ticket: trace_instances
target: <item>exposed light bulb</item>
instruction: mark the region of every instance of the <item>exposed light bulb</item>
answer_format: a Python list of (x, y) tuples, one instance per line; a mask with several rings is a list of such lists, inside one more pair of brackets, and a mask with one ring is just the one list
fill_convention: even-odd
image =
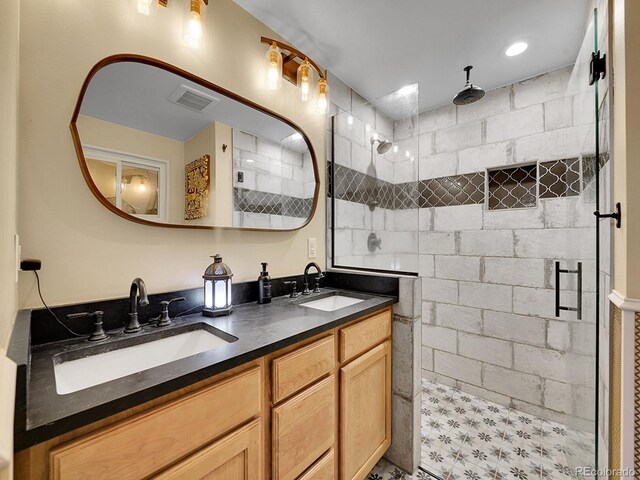
[(155, 0), (137, 0), (137, 9), (138, 13), (142, 14), (147, 16), (151, 14), (151, 9)]
[(297, 84), (301, 91), (301, 99), (304, 103), (312, 99), (312, 92), (313, 72), (312, 67), (308, 59), (305, 58), (301, 63), (297, 70)]
[(188, 0), (188, 9), (185, 21), (185, 27), (183, 37), (185, 41), (191, 48), (198, 49), (203, 45), (204, 34), (203, 15), (201, 1), (203, 0)]
[(316, 105), (316, 111), (321, 114), (328, 114), (329, 102), (328, 95), (329, 87), (325, 78), (320, 78), (316, 90), (316, 98), (317, 96)]
[(266, 55), (267, 61), (267, 70), (265, 78), (265, 85), (268, 90), (278, 90), (281, 88), (282, 68), (282, 54), (275, 41), (269, 48)]

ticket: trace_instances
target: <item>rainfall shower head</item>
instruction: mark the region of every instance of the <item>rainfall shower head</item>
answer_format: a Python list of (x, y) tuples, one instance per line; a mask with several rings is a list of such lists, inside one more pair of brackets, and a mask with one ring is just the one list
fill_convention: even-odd
[(484, 97), (485, 91), (481, 88), (470, 83), (470, 72), (473, 66), (468, 66), (463, 69), (466, 73), (466, 84), (463, 90), (462, 90), (454, 97), (453, 102), (456, 105), (467, 105), (475, 102), (479, 100)]
[(391, 148), (393, 144), (389, 141), (383, 140), (379, 140), (372, 137), (370, 140), (372, 147), (377, 142), (378, 142), (378, 146), (376, 148), (377, 153), (381, 155), (387, 153)]

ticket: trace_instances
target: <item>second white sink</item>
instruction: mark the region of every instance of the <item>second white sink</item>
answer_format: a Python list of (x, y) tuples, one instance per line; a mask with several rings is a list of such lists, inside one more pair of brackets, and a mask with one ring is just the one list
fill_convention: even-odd
[(319, 310), (331, 312), (343, 308), (362, 302), (364, 300), (356, 298), (340, 295), (331, 296), (301, 304), (302, 306)]
[(162, 365), (200, 353), (225, 345), (230, 342), (204, 329), (200, 329), (124, 348), (117, 349), (68, 361), (63, 361), (54, 365), (54, 369), (57, 393), (61, 395), (71, 393)]

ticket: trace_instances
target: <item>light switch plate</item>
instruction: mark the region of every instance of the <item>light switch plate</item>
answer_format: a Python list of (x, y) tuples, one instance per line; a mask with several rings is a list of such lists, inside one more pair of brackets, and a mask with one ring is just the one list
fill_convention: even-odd
[(317, 257), (317, 242), (316, 238), (310, 238), (312, 237), (308, 238), (308, 257), (309, 259), (313, 259)]

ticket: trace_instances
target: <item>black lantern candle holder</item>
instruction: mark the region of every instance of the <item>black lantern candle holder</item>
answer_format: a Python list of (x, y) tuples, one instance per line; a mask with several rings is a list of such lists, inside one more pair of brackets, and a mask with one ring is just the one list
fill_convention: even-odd
[(218, 253), (213, 257), (214, 261), (206, 270), (203, 276), (204, 282), (204, 300), (205, 307), (202, 312), (204, 316), (213, 317), (228, 315), (232, 312), (233, 308), (231, 301), (232, 278), (233, 274), (231, 270), (226, 264), (222, 262), (222, 258)]

